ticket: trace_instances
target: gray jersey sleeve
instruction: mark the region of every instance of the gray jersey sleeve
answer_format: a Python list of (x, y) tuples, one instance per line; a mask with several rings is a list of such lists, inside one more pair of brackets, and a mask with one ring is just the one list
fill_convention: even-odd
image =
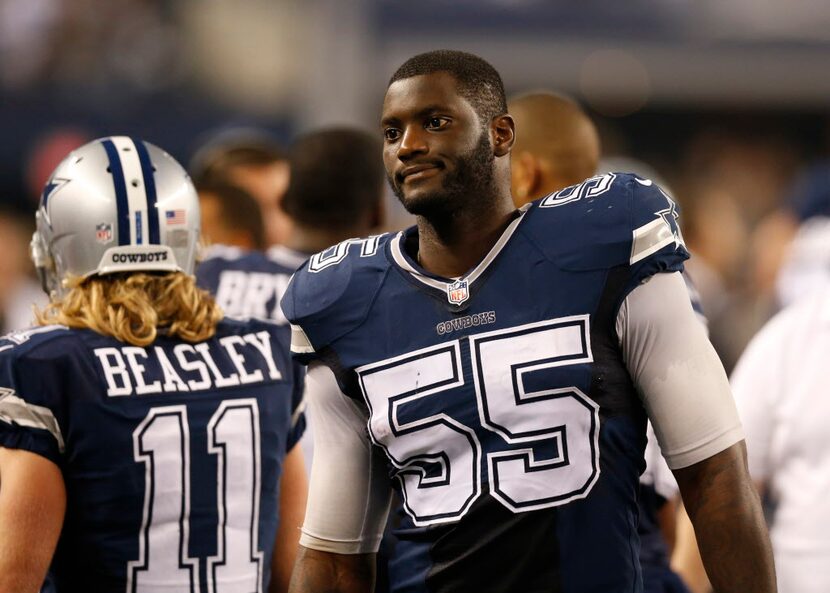
[(691, 305), (687, 289), (680, 273), (662, 273), (654, 276), (631, 292), (624, 302), (617, 317), (616, 327), (624, 360), (652, 423), (663, 454), (671, 470), (687, 467), (703, 460), (742, 440), (744, 435), (724, 369)]
[(376, 553), (384, 530), (391, 500), (391, 491), (382, 453), (370, 443), (367, 430), (367, 411), (354, 401), (342, 394), (330, 369), (319, 362), (309, 365), (306, 396), (310, 423), (313, 427), (314, 453), (307, 510), (300, 540), (301, 545), (315, 550), (345, 554)]

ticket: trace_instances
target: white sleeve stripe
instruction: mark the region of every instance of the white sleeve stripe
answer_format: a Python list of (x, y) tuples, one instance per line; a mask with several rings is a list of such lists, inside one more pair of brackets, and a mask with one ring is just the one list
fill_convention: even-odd
[(631, 265), (658, 251), (664, 247), (675, 242), (675, 238), (671, 229), (662, 218), (657, 218), (633, 231), (632, 244), (630, 262)]
[(291, 352), (299, 354), (305, 354), (314, 353), (315, 350), (303, 329), (297, 325), (291, 324)]
[(57, 442), (60, 453), (64, 453), (65, 445), (60, 428), (53, 414), (48, 408), (28, 403), (16, 395), (13, 390), (6, 388), (0, 388), (0, 419), (10, 424), (44, 430), (50, 433)]

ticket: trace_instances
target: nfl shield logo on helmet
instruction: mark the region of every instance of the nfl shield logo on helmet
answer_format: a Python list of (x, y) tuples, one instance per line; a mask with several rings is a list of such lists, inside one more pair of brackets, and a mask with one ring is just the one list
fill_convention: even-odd
[(96, 226), (96, 239), (99, 243), (106, 244), (113, 240), (113, 236), (112, 225), (108, 223), (102, 223), (97, 225)]
[(459, 280), (447, 286), (447, 292), (448, 300), (451, 304), (458, 305), (464, 302), (469, 298), (468, 285), (468, 280)]

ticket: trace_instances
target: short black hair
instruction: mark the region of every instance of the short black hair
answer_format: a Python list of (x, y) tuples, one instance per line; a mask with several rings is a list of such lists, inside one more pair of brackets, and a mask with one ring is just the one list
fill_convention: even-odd
[(287, 160), (286, 151), (267, 133), (257, 130), (242, 129), (225, 131), (216, 135), (203, 144), (192, 157), (189, 168), (194, 184), (231, 184), (231, 169), (239, 166), (262, 167)]
[(489, 63), (476, 55), (456, 50), (437, 50), (417, 55), (409, 59), (394, 72), (388, 86), (402, 79), (439, 72), (447, 72), (457, 81), (460, 95), (470, 102), (482, 122), (489, 122), (493, 118), (507, 113), (507, 103), (503, 82), (497, 70)]
[(300, 224), (331, 229), (343, 229), (356, 225), (367, 212), (377, 207), (382, 197), (385, 172), (382, 163), (382, 144), (379, 138), (362, 130), (342, 127), (324, 129), (308, 133), (299, 137), (289, 150), (290, 181), (282, 202), (282, 208), (289, 216)]
[(266, 246), (264, 222), (259, 204), (252, 195), (240, 187), (221, 181), (213, 181), (207, 180), (196, 185), (196, 189), (200, 197), (207, 195), (211, 196), (218, 200), (220, 210), (226, 227), (233, 230), (246, 232), (251, 238), (254, 249), (263, 250)]

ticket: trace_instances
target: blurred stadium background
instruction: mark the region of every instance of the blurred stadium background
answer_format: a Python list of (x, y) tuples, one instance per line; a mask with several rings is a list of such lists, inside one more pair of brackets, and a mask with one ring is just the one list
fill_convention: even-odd
[(354, 124), (374, 128), (388, 77), (401, 62), (417, 52), (440, 48), (463, 49), (480, 55), (500, 69), (509, 94), (546, 88), (570, 95), (586, 107), (601, 131), (605, 156), (641, 160), (667, 184), (684, 208), (686, 240), (697, 254), (692, 269), (712, 321), (713, 337), (728, 368), (755, 330), (778, 305), (774, 279), (799, 219), (785, 213), (796, 181), (805, 168), (826, 158), (830, 145), (830, 5), (824, 0), (580, 0), (444, 0), (0, 0), (0, 201), (4, 214), (0, 223), (0, 317), (8, 329), (18, 317), (10, 308), (27, 300), (19, 294), (29, 271), (26, 253), (29, 219), (48, 172), (68, 150), (100, 135), (133, 134), (162, 146), (185, 164), (204, 141), (219, 130), (242, 126), (266, 129), (286, 145), (298, 133), (326, 124)]

